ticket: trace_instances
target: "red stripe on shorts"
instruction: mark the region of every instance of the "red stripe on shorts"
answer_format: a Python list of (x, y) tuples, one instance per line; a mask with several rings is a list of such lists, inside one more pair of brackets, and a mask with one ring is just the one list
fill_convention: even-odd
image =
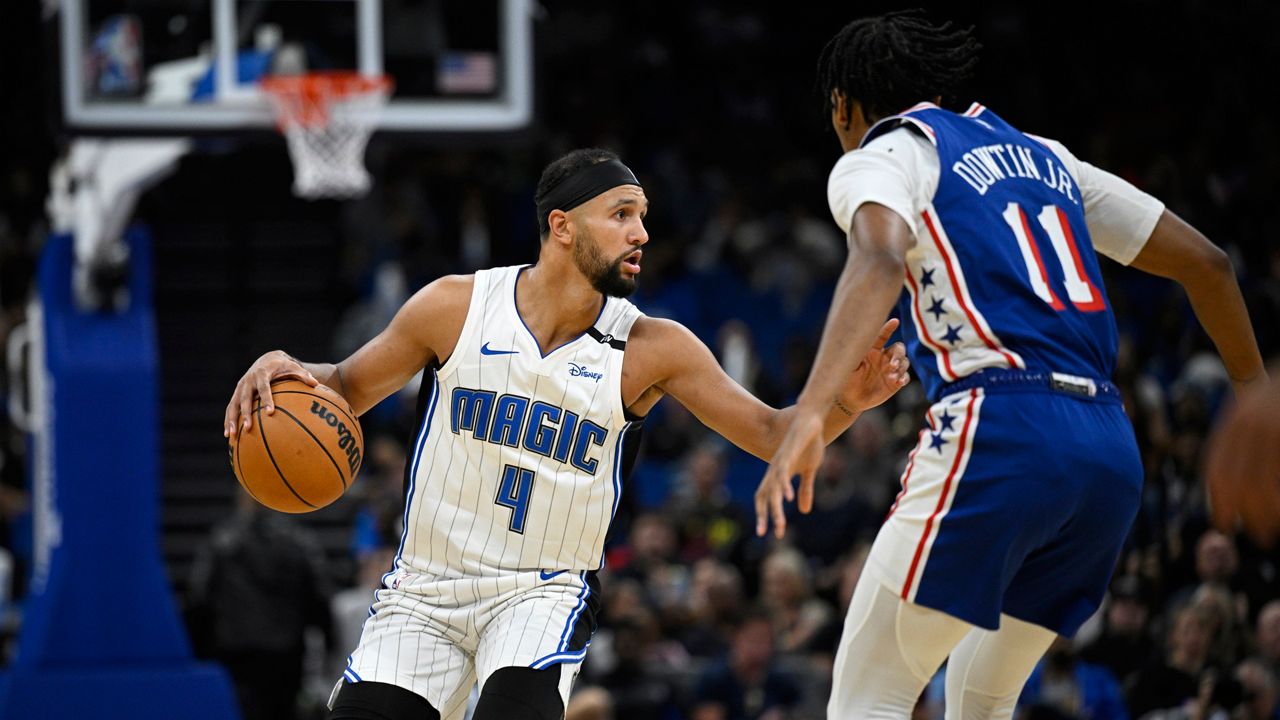
[(962, 428), (955, 458), (944, 484), (941, 496), (935, 509), (926, 522), (924, 532), (917, 546), (901, 595), (904, 600), (908, 599), (914, 578), (927, 541), (935, 521), (945, 506), (955, 475), (965, 453), (968, 433), (973, 414), (973, 406), (977, 397), (977, 388), (970, 390), (970, 398), (966, 411), (966, 417)]

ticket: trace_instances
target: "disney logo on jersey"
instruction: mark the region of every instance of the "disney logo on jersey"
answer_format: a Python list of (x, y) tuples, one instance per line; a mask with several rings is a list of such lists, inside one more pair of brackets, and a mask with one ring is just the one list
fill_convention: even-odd
[(570, 369), (569, 374), (573, 377), (584, 377), (592, 379), (597, 382), (603, 377), (603, 373), (591, 371), (587, 366), (569, 362)]

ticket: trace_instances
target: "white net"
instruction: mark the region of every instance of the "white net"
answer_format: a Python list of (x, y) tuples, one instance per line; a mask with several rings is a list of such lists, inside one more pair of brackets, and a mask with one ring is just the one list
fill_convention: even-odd
[(390, 94), (391, 81), (384, 77), (365, 77), (350, 73), (312, 73), (307, 75), (271, 77), (263, 81), (263, 87), (274, 108), (281, 131), (285, 134), (295, 170), (293, 189), (296, 195), (307, 199), (328, 198), (346, 199), (362, 195), (370, 188), (370, 177), (364, 165), (364, 151), (376, 123), (379, 112)]

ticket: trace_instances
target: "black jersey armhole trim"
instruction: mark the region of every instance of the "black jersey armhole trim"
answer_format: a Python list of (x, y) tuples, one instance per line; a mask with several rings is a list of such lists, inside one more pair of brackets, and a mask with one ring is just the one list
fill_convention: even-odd
[(611, 335), (602, 333), (597, 327), (592, 326), (587, 330), (587, 334), (598, 342), (609, 345), (612, 348), (620, 351), (625, 350), (626, 345), (626, 341), (618, 339)]
[[(417, 420), (407, 441), (407, 445), (412, 454), (415, 440), (428, 420), (426, 415), (433, 390), (438, 381), (435, 375), (444, 365), (437, 359), (425, 365), (423, 372), (423, 378), (420, 386), (416, 403), (416, 414)], [(411, 470), (413, 463), (410, 461), (405, 464), (403, 479), (403, 496), (407, 502), (412, 479)]]

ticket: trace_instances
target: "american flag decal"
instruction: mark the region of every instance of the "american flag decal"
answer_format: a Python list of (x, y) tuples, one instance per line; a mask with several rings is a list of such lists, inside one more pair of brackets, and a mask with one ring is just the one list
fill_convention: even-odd
[(497, 85), (497, 65), (495, 54), (491, 52), (448, 52), (443, 55), (437, 70), (437, 84), (440, 92), (444, 94), (489, 94), (495, 92)]

